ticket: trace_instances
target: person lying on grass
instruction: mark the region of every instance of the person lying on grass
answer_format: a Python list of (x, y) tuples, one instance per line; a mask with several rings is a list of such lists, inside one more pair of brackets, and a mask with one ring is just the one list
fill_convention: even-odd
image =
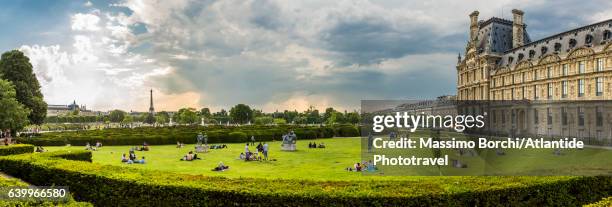
[(224, 165), (223, 162), (220, 162), (217, 167), (213, 168), (212, 171), (224, 171), (230, 168), (229, 167), (229, 166)]
[(193, 153), (193, 151), (191, 151), (180, 160), (182, 161), (191, 161), (200, 159), (202, 158), (197, 157), (197, 154)]
[(325, 145), (322, 141), (318, 146), (318, 148), (325, 148)]
[(36, 148), (36, 152), (45, 152), (46, 150), (41, 146), (37, 146)]
[(145, 164), (145, 158), (144, 156), (139, 160), (129, 160), (125, 163), (130, 164)]

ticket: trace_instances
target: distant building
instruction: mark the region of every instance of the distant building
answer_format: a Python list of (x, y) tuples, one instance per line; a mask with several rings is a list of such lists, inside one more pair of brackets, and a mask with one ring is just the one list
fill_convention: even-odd
[(64, 105), (48, 104), (47, 111), (47, 117), (54, 116), (62, 115), (66, 115), (72, 113), (76, 110), (77, 111), (79, 111), (79, 115), (89, 115), (94, 116), (92, 115), (97, 115), (97, 113), (87, 109), (85, 105), (80, 105), (76, 104), (76, 100), (74, 100), (72, 104)]

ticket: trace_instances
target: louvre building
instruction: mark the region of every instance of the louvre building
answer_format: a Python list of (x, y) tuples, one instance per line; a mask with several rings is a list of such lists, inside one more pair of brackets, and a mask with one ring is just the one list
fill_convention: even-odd
[(487, 102), (491, 128), (498, 133), (516, 136), (523, 135), (534, 135), (552, 137), (576, 137), (584, 140), (590, 144), (612, 145), (612, 19), (584, 26), (533, 41), (529, 36), (526, 25), (523, 21), (524, 12), (514, 9), (512, 21), (494, 17), (484, 21), (478, 20), (478, 10), (470, 14), (470, 25), (469, 38), (463, 58), (459, 55), (457, 66), (457, 101), (478, 101)]

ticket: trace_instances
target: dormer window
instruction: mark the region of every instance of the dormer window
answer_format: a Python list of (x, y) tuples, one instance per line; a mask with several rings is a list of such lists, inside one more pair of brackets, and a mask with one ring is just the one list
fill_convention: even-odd
[(508, 64), (512, 64), (514, 58), (512, 57), (508, 57)]
[(609, 30), (605, 30), (603, 34), (603, 40), (607, 40), (612, 38), (612, 32)]
[(593, 40), (593, 36), (589, 34), (587, 36), (586, 34), (585, 41), (586, 44), (591, 44)]
[(524, 57), (525, 56), (521, 53), (519, 53), (518, 57), (518, 61), (521, 61)]
[(560, 51), (562, 46), (561, 43), (555, 43), (554, 47), (554, 51), (557, 52), (559, 52)]
[(577, 42), (575, 39), (570, 39), (569, 42), (569, 46), (570, 48), (574, 48), (576, 46)]
[(542, 55), (546, 54), (548, 49), (547, 48), (546, 46), (542, 46), (541, 49), (541, 55)]
[(530, 59), (535, 57), (536, 52), (534, 50), (530, 50), (529, 53), (529, 57)]

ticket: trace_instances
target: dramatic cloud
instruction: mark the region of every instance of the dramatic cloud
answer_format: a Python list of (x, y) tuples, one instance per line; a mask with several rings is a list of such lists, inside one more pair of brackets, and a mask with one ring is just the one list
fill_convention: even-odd
[(361, 99), (433, 98), (440, 95), (455, 94), (457, 53), (464, 51), (469, 26), (468, 13), (478, 9), (482, 20), (495, 16), (510, 19), (512, 8), (523, 8), (531, 37), (535, 39), (611, 17), (609, 13), (612, 3), (603, 0), (577, 3), (569, 0), (553, 1), (474, 1), (469, 3), (448, 0), (431, 2), (386, 0), (380, 1), (356, 0), (325, 1), (238, 0), (204, 1), (122, 0), (103, 5), (88, 1), (80, 3), (82, 9), (69, 14), (69, 24), (61, 34), (63, 38), (52, 44), (24, 42), (21, 49), (30, 56), (41, 81), (47, 101), (51, 103), (65, 103), (74, 99), (102, 110), (117, 108), (142, 111), (148, 108), (147, 90), (151, 87), (156, 93), (156, 109), (176, 110), (180, 107), (210, 107), (216, 111), (242, 102), (267, 111), (291, 109), (303, 110), (312, 105), (320, 109), (330, 106), (346, 110), (358, 109)]

